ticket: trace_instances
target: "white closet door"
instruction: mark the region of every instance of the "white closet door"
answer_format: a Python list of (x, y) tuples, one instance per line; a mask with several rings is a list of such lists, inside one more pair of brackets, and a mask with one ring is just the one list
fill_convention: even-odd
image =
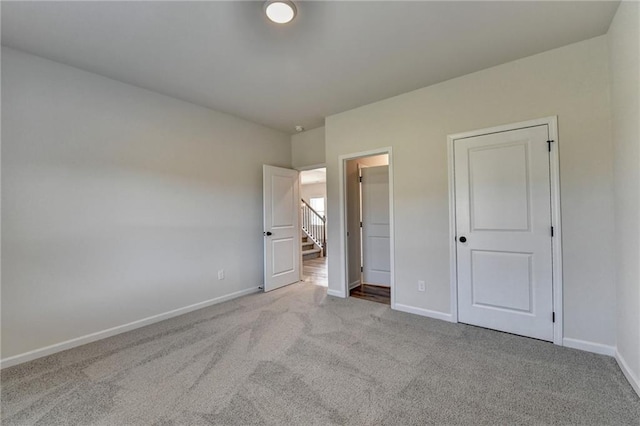
[(550, 182), (548, 141), (548, 129), (546, 125), (533, 127), (456, 140), (454, 144), (455, 168), (458, 298), (459, 321), (549, 341), (553, 341), (553, 302)]

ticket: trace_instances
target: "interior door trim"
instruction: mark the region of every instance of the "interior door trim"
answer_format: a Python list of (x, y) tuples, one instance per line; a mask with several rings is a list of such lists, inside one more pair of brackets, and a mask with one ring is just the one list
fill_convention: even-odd
[(361, 152), (339, 155), (338, 159), (339, 169), (339, 211), (340, 213), (338, 226), (339, 230), (339, 259), (340, 276), (342, 281), (339, 285), (339, 289), (332, 289), (331, 285), (327, 292), (328, 295), (344, 298), (349, 297), (349, 286), (347, 252), (348, 248), (347, 237), (347, 202), (346, 198), (347, 192), (346, 166), (347, 161), (358, 158), (372, 156), (382, 154), (388, 154), (389, 178), (389, 194), (390, 246), (390, 305), (391, 309), (397, 309), (396, 304), (395, 281), (395, 240), (394, 217), (394, 189), (393, 156), (393, 150), (391, 146)]
[(450, 293), (452, 322), (458, 322), (457, 274), (456, 223), (454, 144), (456, 140), (538, 126), (547, 126), (549, 140), (550, 154), (549, 159), (550, 163), (551, 215), (554, 234), (552, 240), (553, 309), (555, 316), (555, 321), (553, 325), (553, 344), (563, 346), (563, 292), (562, 269), (562, 238), (560, 192), (559, 158), (557, 116), (551, 116), (544, 118), (520, 122), (455, 134), (447, 135), (448, 164), (449, 216), (450, 279)]

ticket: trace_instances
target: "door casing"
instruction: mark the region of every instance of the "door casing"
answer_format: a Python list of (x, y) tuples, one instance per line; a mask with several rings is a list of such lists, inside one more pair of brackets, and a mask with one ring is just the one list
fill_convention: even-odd
[(449, 201), (450, 273), (450, 293), (452, 322), (458, 322), (457, 271), (456, 213), (455, 190), (455, 179), (454, 146), (455, 140), (542, 125), (548, 125), (549, 139), (553, 141), (550, 145), (550, 167), (551, 211), (552, 225), (554, 229), (554, 236), (552, 242), (553, 309), (555, 314), (555, 321), (553, 325), (553, 343), (557, 345), (563, 345), (563, 293), (562, 270), (562, 235), (560, 201), (559, 156), (557, 122), (557, 116), (543, 118), (449, 135), (447, 136), (448, 162)]
[(347, 161), (354, 159), (384, 154), (388, 154), (389, 178), (389, 194), (390, 244), (390, 305), (391, 309), (396, 309), (395, 304), (395, 254), (394, 250), (395, 246), (394, 229), (394, 183), (392, 147), (384, 147), (377, 149), (355, 153), (342, 155), (339, 156), (339, 209), (340, 213), (339, 220), (339, 231), (341, 236), (339, 240), (340, 246), (340, 273), (343, 280), (341, 287), (341, 291), (328, 290), (327, 294), (338, 297), (345, 298), (349, 297), (349, 281), (347, 241), (347, 188), (346, 169)]

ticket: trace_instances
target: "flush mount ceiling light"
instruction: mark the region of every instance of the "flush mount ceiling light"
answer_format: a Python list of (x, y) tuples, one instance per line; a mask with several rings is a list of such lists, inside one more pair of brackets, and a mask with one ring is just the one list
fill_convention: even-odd
[(279, 24), (283, 24), (287, 23), (291, 21), (295, 18), (297, 11), (295, 6), (292, 1), (276, 0), (266, 1), (264, 5), (264, 10), (267, 17), (272, 21)]

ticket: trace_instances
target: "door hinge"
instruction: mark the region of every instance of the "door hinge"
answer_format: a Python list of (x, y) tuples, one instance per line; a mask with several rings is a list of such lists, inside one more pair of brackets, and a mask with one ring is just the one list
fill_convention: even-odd
[(363, 266), (361, 266), (361, 272), (363, 272)]
[(555, 323), (555, 312), (552, 312), (552, 322)]
[(547, 141), (548, 147), (548, 151), (551, 152), (551, 144), (555, 141), (553, 140), (549, 140)]
[(360, 222), (360, 226), (362, 229), (363, 225), (363, 222)]
[(359, 182), (360, 182), (364, 181), (362, 180), (362, 176), (359, 176)]
[(554, 237), (554, 228), (555, 227), (551, 226), (551, 237)]

